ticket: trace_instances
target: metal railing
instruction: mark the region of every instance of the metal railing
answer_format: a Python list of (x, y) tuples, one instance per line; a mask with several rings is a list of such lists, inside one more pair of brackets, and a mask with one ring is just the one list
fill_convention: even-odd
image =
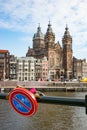
[[(37, 95), (32, 93), (28, 90), (23, 88), (17, 88), (15, 89), (11, 92), (9, 94), (7, 93), (0, 93), (0, 99), (5, 99), (5, 100), (10, 98), (10, 101), (12, 105), (15, 109), (20, 109), (16, 107), (19, 107), (20, 107), (21, 104), (21, 108), (22, 106), (29, 110), (33, 107), (32, 106), (34, 106), (33, 101), (35, 104), (36, 111), (35, 109), (34, 109), (36, 113), (37, 109), (37, 104), (40, 103), (54, 104), (61, 105), (77, 106), (78, 107), (85, 107), (86, 111), (85, 113), (87, 114), (87, 96), (86, 94), (84, 99), (82, 98), (83, 99), (79, 98), (64, 97), (54, 96), (47, 96), (38, 94), (38, 96), (35, 96)], [(28, 103), (31, 102), (31, 106), (32, 107), (28, 109), (27, 101)], [(17, 103), (17, 106), (15, 106), (14, 102), (18, 102)], [(19, 106), (18, 105), (19, 104), (20, 104)], [(17, 111), (18, 113), (18, 110)]]

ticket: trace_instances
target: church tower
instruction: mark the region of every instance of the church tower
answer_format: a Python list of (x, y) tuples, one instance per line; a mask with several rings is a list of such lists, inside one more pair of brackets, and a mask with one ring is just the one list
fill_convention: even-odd
[(49, 22), (46, 34), (45, 35), (45, 49), (48, 50), (48, 49), (53, 47), (54, 45), (55, 40), (55, 36), (52, 30), (51, 26), (50, 21)]
[(45, 48), (44, 37), (43, 33), (41, 31), (40, 23), (37, 29), (37, 32), (34, 34), (33, 39), (33, 49), (35, 50), (39, 50), (43, 48)]
[(64, 73), (64, 77), (67, 78), (71, 79), (72, 77), (72, 58), (73, 54), (72, 47), (72, 36), (71, 38), (69, 30), (66, 24), (65, 32), (64, 35), (62, 39), (63, 51), (63, 63)]

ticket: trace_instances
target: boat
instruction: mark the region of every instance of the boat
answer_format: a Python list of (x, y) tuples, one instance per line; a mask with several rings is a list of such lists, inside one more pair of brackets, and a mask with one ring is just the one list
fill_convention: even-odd
[(86, 77), (81, 80), (79, 81), (83, 82), (87, 82), (87, 77)]

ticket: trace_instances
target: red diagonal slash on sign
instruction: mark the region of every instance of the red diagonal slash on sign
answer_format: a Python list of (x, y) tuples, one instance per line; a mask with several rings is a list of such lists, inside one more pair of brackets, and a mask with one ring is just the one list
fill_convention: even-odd
[(30, 112), (31, 108), (27, 107), (28, 106), (24, 104), (24, 103), (14, 96), (13, 98), (23, 106), (28, 110), (29, 110)]

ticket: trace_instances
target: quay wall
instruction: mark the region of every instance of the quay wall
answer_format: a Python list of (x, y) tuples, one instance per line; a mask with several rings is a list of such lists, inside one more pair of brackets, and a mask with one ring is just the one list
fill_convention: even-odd
[[(63, 92), (87, 92), (87, 87), (81, 87), (83, 88), (77, 87), (72, 87), (74, 88), (70, 87), (35, 87), (37, 91), (46, 92), (58, 92), (56, 91)], [(7, 87), (9, 88), (4, 88), (3, 92), (7, 92), (7, 93), (14, 89), (15, 88), (10, 87), (12, 88)], [(34, 87), (24, 87), (29, 90)]]
[(50, 81), (52, 82), (46, 81), (38, 81), (40, 82), (36, 81), (31, 81), (27, 82), (23, 81), (12, 81), (8, 80), (10, 81), (0, 81), (0, 87), (5, 87), (3, 88), (8, 87), (13, 87), (13, 88), (19, 85), (20, 86), (28, 87), (31, 86), (38, 86), (36, 87), (40, 86), (44, 86), (51, 87), (49, 86), (62, 87), (71, 87), (69, 86), (73, 87), (77, 86), (75, 87), (87, 87), (87, 82), (58, 82)]
[(21, 87), (29, 89), (35, 87), (33, 88), (37, 88), (37, 90), (42, 91), (87, 91), (87, 82), (82, 83), (84, 82), (40, 82), (36, 81), (22, 82), (14, 81), (16, 82), (11, 81), (3, 82), (0, 81), (0, 88), (4, 88), (5, 91), (10, 91), (14, 88), (16, 88), (16, 86), (21, 86)]

